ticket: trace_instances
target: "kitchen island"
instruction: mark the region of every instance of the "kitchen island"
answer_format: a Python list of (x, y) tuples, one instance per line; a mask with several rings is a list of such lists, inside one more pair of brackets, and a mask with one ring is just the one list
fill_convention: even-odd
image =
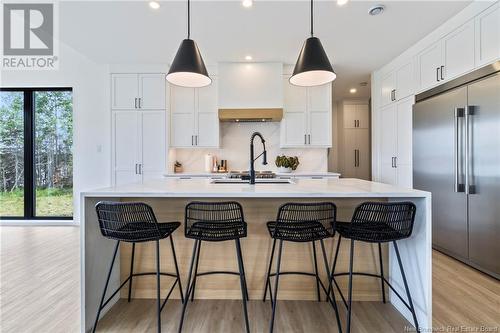
[[(113, 252), (114, 242), (101, 236), (94, 206), (101, 200), (146, 202), (152, 206), (159, 222), (177, 221), (184, 222), (184, 206), (192, 200), (221, 201), (237, 201), (242, 204), (248, 228), (248, 236), (241, 241), (250, 299), (261, 299), (264, 287), (266, 266), (269, 259), (272, 242), (265, 225), (267, 221), (275, 219), (279, 205), (288, 202), (332, 201), (338, 206), (337, 219), (349, 222), (355, 206), (364, 201), (410, 201), (416, 203), (417, 211), (412, 237), (398, 243), (420, 325), (424, 329), (432, 326), (431, 297), (431, 193), (355, 179), (302, 179), (280, 184), (214, 184), (208, 179), (159, 179), (141, 184), (124, 185), (85, 192), (81, 194), (82, 220), (81, 258), (82, 266), (81, 284), (82, 333), (91, 329)], [(241, 295), (238, 278), (234, 276), (218, 276), (206, 280), (202, 278), (197, 281), (196, 299), (239, 299)], [(205, 243), (200, 260), (200, 271), (211, 270), (237, 270), (237, 263), (232, 241), (213, 244)], [(316, 296), (314, 279), (302, 276), (288, 276), (280, 281), (280, 299), (303, 300), (313, 300)], [(313, 271), (311, 245), (285, 243), (282, 264), (282, 270)], [(378, 252), (375, 246), (359, 242), (355, 251), (354, 271), (378, 273)], [(363, 301), (379, 301), (381, 297), (379, 279), (357, 277), (354, 284), (353, 299)], [(184, 238), (182, 225), (174, 234), (174, 238), (182, 281), (185, 282), (191, 256), (193, 241)], [(118, 262), (113, 273), (108, 290), (114, 291), (129, 274), (130, 256), (130, 245), (122, 243)], [(383, 255), (386, 259), (385, 274), (398, 292), (404, 295), (404, 287), (392, 247), (384, 246)], [(136, 248), (134, 272), (154, 271), (154, 244), (141, 244)], [(133, 298), (156, 298), (154, 277), (134, 278)], [(168, 241), (161, 241), (161, 259), (163, 271), (173, 271), (172, 255)], [(349, 242), (344, 241), (341, 247), (336, 272), (348, 271)], [(412, 323), (411, 314), (392, 291), (388, 291), (389, 299), (396, 309)], [(163, 278), (162, 283), (163, 295), (172, 283), (171, 278)], [(334, 251), (334, 239), (325, 241), (331, 258)], [(347, 290), (347, 278), (338, 277), (340, 289)], [(112, 307), (121, 295), (117, 295), (107, 308)], [(321, 271), (322, 280), (326, 282), (326, 273)], [(177, 289), (171, 297), (180, 298)]]

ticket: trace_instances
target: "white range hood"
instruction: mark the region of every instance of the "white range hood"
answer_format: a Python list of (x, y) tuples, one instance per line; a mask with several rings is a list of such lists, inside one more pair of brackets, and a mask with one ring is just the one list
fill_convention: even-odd
[(280, 121), (283, 113), (283, 63), (220, 63), (218, 67), (218, 91), (219, 119), (222, 121), (238, 121), (242, 122), (257, 121)]

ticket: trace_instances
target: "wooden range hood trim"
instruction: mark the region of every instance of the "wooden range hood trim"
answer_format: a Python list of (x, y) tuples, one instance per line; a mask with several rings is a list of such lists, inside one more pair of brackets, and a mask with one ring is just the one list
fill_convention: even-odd
[(225, 122), (249, 122), (253, 121), (258, 122), (266, 121), (273, 122), (278, 122), (282, 120), (283, 116), (283, 108), (242, 108), (240, 109), (219, 109), (218, 113), (220, 121)]

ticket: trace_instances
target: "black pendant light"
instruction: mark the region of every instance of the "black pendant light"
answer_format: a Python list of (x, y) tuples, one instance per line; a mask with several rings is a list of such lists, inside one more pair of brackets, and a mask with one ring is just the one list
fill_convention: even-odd
[(190, 0), (187, 1), (188, 8), (187, 23), (188, 23), (187, 38), (182, 41), (169, 70), (166, 79), (172, 84), (185, 87), (201, 87), (209, 85), (212, 81), (209, 76), (200, 52), (196, 44), (197, 43), (190, 38)]
[(292, 75), (289, 80), (291, 84), (299, 86), (315, 86), (325, 84), (335, 80), (336, 76), (326, 53), (320, 41), (313, 33), (313, 0), (311, 0), (311, 36), (305, 41), (301, 50)]

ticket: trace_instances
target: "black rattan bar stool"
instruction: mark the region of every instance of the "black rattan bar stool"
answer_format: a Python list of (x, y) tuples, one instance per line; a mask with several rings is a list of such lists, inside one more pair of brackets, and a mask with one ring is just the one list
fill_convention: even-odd
[[(184, 301), (179, 328), (180, 333), (182, 330), (186, 309), (190, 296), (193, 301), (197, 277), (214, 274), (225, 274), (238, 275), (240, 278), (246, 332), (249, 332), (249, 323), (247, 309), (248, 293), (241, 249), (240, 238), (247, 237), (247, 225), (244, 219), (242, 206), (237, 202), (191, 202), (186, 206), (185, 217), (185, 236), (195, 240), (188, 278), (187, 286), (187, 290)], [(230, 239), (235, 241), (239, 272), (223, 271), (211, 271), (198, 273), (198, 266), (202, 241), (214, 242), (229, 241)]]
[[(386, 283), (401, 300), (411, 312), (417, 332), (419, 332), (419, 326), (402, 263), (397, 243), (396, 241), (410, 237), (413, 227), (416, 210), (416, 206), (410, 202), (389, 203), (371, 202), (366, 202), (361, 204), (356, 208), (352, 218), (351, 223), (341, 222), (337, 222), (335, 227), (339, 234), (329, 287), (329, 292), (332, 291), (332, 280), (338, 290), (348, 311), (346, 332), (350, 333), (351, 321), (352, 299), (352, 281), (353, 275), (358, 275), (369, 276), (379, 278), (381, 282), (382, 297), (384, 304), (386, 301), (384, 283)], [(354, 246), (354, 241), (359, 241), (373, 243), (378, 243), (378, 247), (380, 267), (380, 275), (361, 272), (353, 272)], [(406, 292), (408, 302), (406, 302), (398, 292), (393, 287), (384, 276), (382, 258), (381, 243), (386, 243), (392, 242), (394, 247)], [(341, 239), (342, 237), (351, 239), (349, 272), (341, 273), (334, 273), (338, 255)], [(349, 281), (348, 300), (346, 301), (337, 283), (333, 278), (337, 276), (344, 276), (349, 275)]]
[[(161, 312), (175, 287), (178, 283), (181, 299), (183, 299), (183, 294), (173, 239), (171, 235), (180, 226), (179, 222), (158, 223), (151, 207), (144, 203), (128, 203), (106, 202), (99, 202), (96, 206), (96, 210), (101, 232), (104, 237), (111, 239), (116, 240), (114, 252), (94, 324), (92, 332), (95, 332), (101, 311), (128, 281), (129, 282), (128, 299), (130, 303), (131, 292), (133, 277), (137, 276), (152, 275), (156, 275), (157, 283), (157, 330), (161, 333)], [(121, 241), (132, 243), (132, 250), (130, 272), (129, 276), (106, 301), (105, 297), (119, 245)], [(135, 243), (156, 241), (156, 272), (148, 272), (134, 273), (133, 270), (135, 250)], [(160, 272), (160, 259), (159, 240), (170, 237), (170, 241), (176, 273), (168, 273)], [(175, 280), (162, 304), (160, 297), (160, 275), (174, 277)]]
[[(270, 332), (273, 332), (275, 315), (277, 302), (279, 278), (282, 275), (297, 274), (315, 277), (318, 301), (321, 301), (320, 286), (326, 294), (326, 298), (331, 304), (335, 312), (336, 317), (339, 330), (341, 333), (341, 325), (334, 292), (331, 298), (325, 286), (318, 275), (318, 269), (316, 251), (316, 241), (320, 242), (325, 268), (330, 281), (330, 271), (323, 239), (334, 237), (336, 214), (336, 207), (333, 203), (327, 202), (321, 203), (287, 203), (281, 206), (279, 209), (276, 221), (271, 221), (267, 223), (268, 230), (273, 240), (272, 250), (269, 263), (264, 291), (263, 301), (265, 301), (268, 289), (272, 305), (272, 314), (270, 322)], [(310, 242), (312, 246), (313, 258), (315, 269), (315, 273), (305, 272), (281, 272), (280, 269), (283, 246), (283, 241), (298, 242)], [(275, 273), (271, 273), (276, 243), (279, 239), (278, 256)], [(274, 295), (271, 289), (270, 277), (275, 277)]]

